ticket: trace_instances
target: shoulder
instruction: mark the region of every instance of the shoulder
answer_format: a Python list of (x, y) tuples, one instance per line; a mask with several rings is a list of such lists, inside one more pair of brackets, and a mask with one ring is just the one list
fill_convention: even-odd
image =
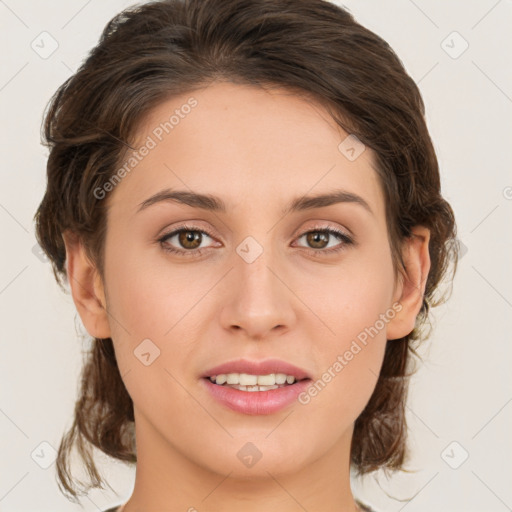
[[(368, 506), (368, 505), (363, 504), (363, 503), (356, 499), (356, 504), (360, 507), (363, 512), (378, 512), (376, 511)], [(107, 512), (109, 512), (108, 510)]]
[[(357, 505), (361, 508), (363, 512), (377, 512), (372, 509), (369, 506), (365, 505), (358, 500), (356, 500)], [(104, 511), (105, 512), (118, 512), (120, 508), (121, 507), (115, 507)]]
[[(357, 505), (361, 508), (363, 512), (377, 512), (369, 507), (370, 506), (365, 505), (358, 500), (356, 500)], [(105, 512), (118, 512), (120, 508), (121, 507), (115, 507), (104, 511)]]

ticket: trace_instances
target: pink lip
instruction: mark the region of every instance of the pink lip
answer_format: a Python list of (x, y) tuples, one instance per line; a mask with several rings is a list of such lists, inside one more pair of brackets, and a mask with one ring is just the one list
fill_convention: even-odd
[(254, 375), (268, 375), (274, 373), (281, 373), (294, 376), (297, 381), (308, 378), (311, 378), (306, 371), (282, 360), (274, 359), (268, 359), (264, 361), (252, 361), (241, 359), (222, 364), (210, 369), (203, 374), (202, 377), (216, 376), (221, 374), (236, 373), (244, 373)]
[(266, 415), (271, 414), (283, 409), (292, 403), (297, 400), (298, 395), (301, 393), (310, 385), (311, 379), (305, 379), (283, 387), (267, 391), (259, 391), (251, 392), (238, 390), (233, 388), (215, 384), (206, 377), (200, 379), (210, 394), (214, 398), (223, 405), (233, 410), (244, 414), (253, 415)]
[[(264, 361), (252, 361), (241, 359), (222, 364), (212, 368), (203, 374), (201, 380), (211, 396), (223, 405), (233, 410), (244, 414), (255, 415), (264, 415), (274, 413), (286, 407), (295, 401), (300, 393), (304, 391), (310, 384), (311, 378), (306, 371), (282, 360), (274, 359), (268, 359)], [(210, 381), (209, 377), (230, 373), (244, 373), (254, 375), (266, 375), (279, 373), (294, 376), (296, 380), (294, 384), (267, 391), (260, 391), (252, 392), (239, 390), (226, 386), (218, 385)]]

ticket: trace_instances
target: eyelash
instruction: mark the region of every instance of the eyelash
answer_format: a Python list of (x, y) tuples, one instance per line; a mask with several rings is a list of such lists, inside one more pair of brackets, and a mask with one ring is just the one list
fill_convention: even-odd
[[(211, 239), (215, 238), (207, 231), (193, 226), (184, 225), (164, 235), (160, 238), (158, 240), (166, 252), (180, 255), (187, 257), (201, 256), (204, 250), (209, 248), (186, 250), (180, 250), (164, 244), (166, 240), (180, 233), (189, 231), (194, 232), (199, 232), (208, 235)], [(315, 228), (307, 231), (298, 236), (298, 239), (310, 233), (326, 233), (335, 236), (343, 243), (339, 246), (335, 248), (331, 248), (326, 250), (322, 249), (313, 249), (305, 247), (301, 247), (317, 255), (320, 253), (333, 254), (338, 253), (345, 249), (347, 245), (354, 245), (354, 240), (343, 232), (334, 228), (329, 228)]]

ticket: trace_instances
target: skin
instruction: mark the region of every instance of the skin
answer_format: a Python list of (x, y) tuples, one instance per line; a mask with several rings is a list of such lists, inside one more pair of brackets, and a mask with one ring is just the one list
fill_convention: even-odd
[[(358, 510), (350, 489), (349, 460), (353, 426), (373, 392), (383, 359), (386, 340), (400, 338), (411, 332), (421, 304), (429, 268), (429, 230), (418, 225), (402, 248), (407, 271), (395, 278), (386, 227), (384, 196), (374, 168), (374, 156), (369, 147), (353, 162), (337, 149), (347, 135), (320, 105), (283, 89), (267, 89), (219, 82), (158, 105), (139, 127), (138, 140), (141, 144), (154, 129), (192, 96), (199, 104), (109, 193), (104, 281), (78, 241), (66, 235), (67, 267), (73, 298), (86, 329), (91, 336), (113, 339), (121, 375), (134, 404), (138, 460), (134, 491), (122, 512), (151, 511), (245, 512), (323, 510), (346, 512)], [(257, 416), (238, 413), (218, 404), (202, 387), (199, 376), (213, 366), (242, 357), (249, 359), (281, 358), (306, 370), (316, 380), (348, 349), (356, 336), (399, 301), (402, 309), (306, 406), (296, 402), (278, 413)], [(138, 204), (157, 192), (168, 187), (220, 196), (226, 204), (226, 213), (205, 211), (175, 202), (160, 202), (137, 213)], [(357, 203), (343, 203), (282, 216), (281, 210), (294, 198), (341, 188), (359, 195), (369, 204), (372, 214)], [(157, 239), (185, 222), (213, 235), (203, 235), (200, 256), (190, 257), (168, 254)], [(350, 233), (357, 242), (329, 255), (303, 233), (331, 227)], [(148, 367), (135, 357), (133, 351), (147, 337), (160, 349), (160, 356)], [(240, 257), (235, 248), (249, 235), (261, 245), (263, 253), (250, 264)], [(250, 469), (240, 462), (236, 454), (248, 441), (257, 446), (263, 457)], [(165, 243), (189, 253), (197, 244), (182, 245), (177, 235)], [(328, 249), (344, 244), (333, 235), (328, 235)]]

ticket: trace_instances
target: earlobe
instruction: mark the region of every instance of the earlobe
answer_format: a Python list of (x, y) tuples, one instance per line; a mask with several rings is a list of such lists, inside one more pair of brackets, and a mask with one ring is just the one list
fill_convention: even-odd
[(108, 321), (103, 283), (96, 268), (87, 256), (81, 240), (74, 234), (67, 232), (63, 234), (66, 251), (66, 269), (73, 300), (86, 330), (92, 336), (98, 338), (111, 338), (110, 327)]
[(403, 274), (399, 277), (400, 281), (395, 291), (395, 300), (401, 304), (401, 309), (387, 325), (387, 340), (402, 338), (411, 333), (414, 328), (417, 315), (422, 307), (426, 283), (431, 264), (429, 252), (430, 230), (423, 226), (415, 226), (410, 237), (404, 241), (402, 255), (405, 267)]

